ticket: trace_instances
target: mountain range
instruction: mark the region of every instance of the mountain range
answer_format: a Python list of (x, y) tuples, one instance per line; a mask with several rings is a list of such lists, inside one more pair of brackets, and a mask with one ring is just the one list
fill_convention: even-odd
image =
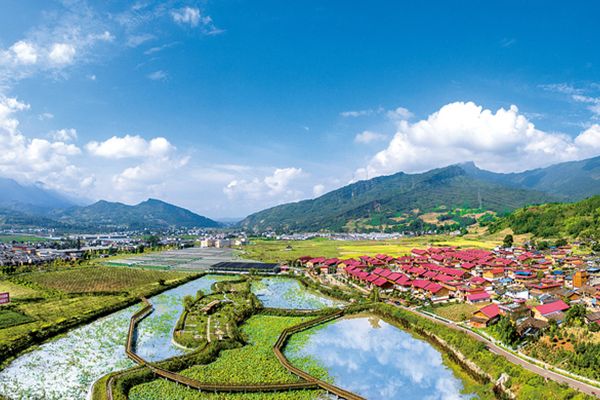
[(424, 173), (414, 174), (399, 173), (357, 182), (325, 194), (315, 199), (280, 205), (253, 214), (245, 218), (240, 224), (244, 228), (257, 231), (272, 229), (278, 231), (316, 231), (320, 230), (343, 231), (378, 229), (424, 229), (423, 215), (434, 212), (440, 217), (457, 220), (455, 209), (470, 210), (473, 217), (479, 216), (486, 211), (504, 214), (526, 205), (553, 202), (575, 201), (600, 193), (600, 156), (586, 160), (562, 163), (543, 168), (516, 173), (497, 173), (481, 169), (471, 162), (435, 169)]
[(117, 202), (99, 201), (90, 205), (78, 205), (77, 201), (66, 196), (38, 185), (23, 185), (11, 179), (0, 178), (0, 227), (32, 227), (51, 228), (69, 231), (87, 231), (108, 230), (117, 231), (128, 230), (161, 229), (173, 227), (192, 228), (213, 228), (221, 226), (218, 222), (185, 209), (156, 199), (149, 199), (136, 205), (127, 205)]

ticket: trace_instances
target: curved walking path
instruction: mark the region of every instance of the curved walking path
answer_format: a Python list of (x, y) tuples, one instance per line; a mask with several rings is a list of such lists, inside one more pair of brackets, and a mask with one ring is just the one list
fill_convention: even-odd
[(487, 338), (473, 331), (455, 323), (441, 318), (434, 317), (425, 313), (406, 307), (393, 304), (395, 306), (435, 322), (440, 323), (450, 328), (464, 332), (473, 338), (487, 345), (490, 351), (502, 356), (512, 363), (520, 366), (547, 379), (550, 379), (560, 383), (566, 384), (572, 388), (592, 396), (600, 398), (600, 388), (570, 377), (539, 366), (520, 357), (503, 348)]
[[(154, 373), (160, 377), (201, 391), (214, 392), (270, 392), (313, 389), (322, 389), (343, 399), (352, 400), (366, 400), (353, 393), (337, 387), (321, 380), (293, 366), (281, 351), (289, 337), (293, 334), (344, 315), (342, 310), (333, 314), (329, 314), (303, 323), (287, 329), (282, 332), (273, 348), (275, 354), (281, 364), (291, 373), (303, 379), (303, 381), (294, 383), (279, 383), (258, 385), (228, 384), (207, 384), (153, 365), (135, 353), (134, 346), (134, 336), (136, 327), (140, 320), (150, 314), (153, 310), (153, 305), (145, 298), (141, 298), (144, 305), (142, 309), (134, 314), (131, 318), (126, 344), (126, 355), (139, 365), (148, 367)], [(115, 375), (107, 380), (107, 396), (109, 400), (113, 400), (112, 385)]]

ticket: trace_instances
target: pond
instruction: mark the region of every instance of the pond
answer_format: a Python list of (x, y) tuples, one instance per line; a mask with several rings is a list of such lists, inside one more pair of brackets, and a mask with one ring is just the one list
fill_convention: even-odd
[[(139, 309), (139, 305), (135, 305), (70, 331), (66, 335), (42, 345), (37, 349), (18, 358), (5, 369), (0, 372), (0, 394), (12, 399), (80, 400), (85, 399), (92, 384), (106, 373), (131, 367), (135, 364), (125, 356), (124, 349), (130, 318)], [(182, 300), (185, 295), (194, 295), (199, 289), (207, 293), (215, 281), (227, 278), (220, 276), (205, 276), (155, 296), (150, 299), (155, 308), (154, 312), (140, 323), (138, 331), (137, 351), (142, 357), (155, 361), (181, 354), (182, 350), (174, 346), (171, 341), (172, 334), (176, 321), (183, 309)]]
[(408, 399), (447, 400), (470, 399), (472, 395), (462, 394), (463, 384), (442, 361), (442, 355), (427, 342), (416, 338), (396, 327), (374, 316), (361, 315), (337, 320), (326, 325), (314, 328), (291, 338), (286, 353), (292, 359), (312, 358), (319, 368), (327, 371), (328, 378), (336, 385), (370, 399)]
[(329, 307), (335, 307), (343, 305), (341, 301), (326, 297), (319, 293), (310, 290), (301, 285), (297, 280), (291, 278), (279, 277), (267, 277), (252, 283), (252, 291), (259, 299), (265, 307), (274, 308), (301, 309), (309, 309), (311, 310)]

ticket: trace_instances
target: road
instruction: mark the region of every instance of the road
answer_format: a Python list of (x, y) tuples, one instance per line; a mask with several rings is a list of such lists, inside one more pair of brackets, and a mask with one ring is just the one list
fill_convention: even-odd
[(546, 369), (525, 360), (504, 349), (496, 344), (472, 331), (453, 323), (449, 323), (444, 321), (419, 312), (413, 309), (402, 306), (394, 305), (396, 306), (430, 320), (439, 323), (456, 330), (462, 331), (475, 339), (486, 344), (491, 351), (502, 356), (512, 363), (519, 365), (526, 369), (543, 377), (557, 382), (566, 384), (572, 388), (592, 396), (600, 398), (600, 388), (590, 385), (575, 379)]

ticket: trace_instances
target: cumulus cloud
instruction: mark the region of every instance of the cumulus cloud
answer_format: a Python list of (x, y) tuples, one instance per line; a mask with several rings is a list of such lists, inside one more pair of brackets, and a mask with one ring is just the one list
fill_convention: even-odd
[(126, 135), (122, 137), (114, 136), (102, 142), (92, 141), (86, 145), (86, 150), (94, 156), (116, 159), (139, 157), (166, 157), (176, 149), (166, 138), (162, 137), (153, 138), (149, 141), (138, 135)]
[(383, 134), (370, 131), (364, 131), (356, 135), (354, 140), (356, 143), (365, 144), (370, 144), (370, 143), (384, 140), (388, 137), (387, 136)]
[(19, 131), (19, 121), (13, 114), (29, 109), (29, 105), (14, 98), (2, 97), (0, 101), (0, 150), (0, 174), (24, 181), (44, 181), (49, 187), (63, 189), (67, 188), (79, 179), (78, 169), (72, 162), (72, 158), (79, 155), (81, 151), (78, 147), (60, 140), (49, 140), (38, 138), (28, 138)]
[(18, 41), (11, 46), (10, 49), (14, 54), (16, 61), (21, 64), (36, 64), (38, 56), (35, 47), (30, 42), (22, 41)]
[(597, 155), (599, 143), (598, 126), (594, 125), (574, 139), (567, 135), (559, 133), (546, 132), (536, 128), (514, 105), (507, 109), (501, 108), (494, 112), (470, 102), (456, 102), (445, 105), (426, 119), (413, 123), (402, 121), (398, 124), (398, 130), (386, 149), (376, 154), (365, 168), (359, 169), (356, 175), (361, 179), (367, 176), (371, 177), (400, 171), (411, 172), (418, 172), (459, 162), (474, 161), (478, 166), (495, 171), (516, 171), (543, 166), (558, 162), (580, 159)]
[(303, 175), (302, 168), (287, 167), (289, 168), (278, 168), (270, 175), (260, 178), (232, 180), (224, 189), (224, 193), (231, 199), (239, 197), (244, 197), (256, 200), (276, 197), (280, 199), (294, 199), (301, 195), (301, 192), (292, 187), (293, 182)]

